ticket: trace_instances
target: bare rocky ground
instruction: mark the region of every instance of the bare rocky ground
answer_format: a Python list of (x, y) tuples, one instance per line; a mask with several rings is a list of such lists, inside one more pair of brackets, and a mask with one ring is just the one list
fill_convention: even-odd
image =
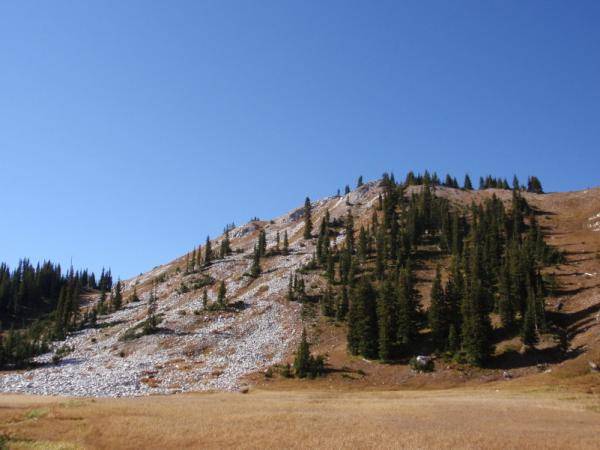
[[(302, 208), (299, 208), (270, 222), (254, 221), (231, 230), (230, 237), (235, 254), (216, 261), (208, 269), (184, 275), (185, 256), (124, 282), (124, 300), (136, 289), (141, 301), (127, 304), (119, 311), (99, 318), (97, 327), (83, 329), (52, 345), (53, 351), (35, 359), (40, 366), (31, 370), (0, 375), (0, 392), (55, 395), (112, 397), (213, 390), (236, 390), (243, 384), (242, 377), (282, 361), (293, 352), (301, 333), (302, 326), (300, 305), (286, 300), (289, 276), (311, 259), (314, 245), (300, 240), (303, 230)], [(332, 197), (316, 202), (313, 207), (313, 218), (316, 228), (327, 208), (333, 217), (344, 216), (350, 204), (358, 214), (371, 206), (380, 191), (374, 182), (343, 197)], [(291, 252), (286, 256), (275, 256), (263, 259), (261, 276), (255, 280), (243, 275), (250, 268), (252, 251), (260, 229), (265, 229), (269, 248), (274, 245), (277, 232), (288, 231)], [(210, 304), (215, 300), (219, 280), (226, 280), (228, 303), (240, 305), (237, 311), (216, 312), (204, 311), (202, 304), (202, 289), (180, 294), (182, 284), (189, 286), (206, 274), (217, 280), (208, 290)], [(127, 341), (121, 339), (126, 332), (145, 321), (151, 285), (157, 281), (157, 314), (162, 316), (159, 333)], [(72, 349), (58, 364), (52, 362), (53, 354), (60, 348)], [(218, 249), (222, 236), (213, 242), (213, 249)]]

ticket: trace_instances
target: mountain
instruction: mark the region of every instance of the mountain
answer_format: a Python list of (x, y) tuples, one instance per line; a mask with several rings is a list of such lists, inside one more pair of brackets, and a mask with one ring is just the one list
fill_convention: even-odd
[[(576, 192), (542, 194), (524, 191), (520, 194), (531, 209), (547, 244), (561, 252), (563, 260), (542, 267), (544, 280), (552, 280), (552, 287), (545, 287), (545, 305), (549, 326), (540, 333), (534, 348), (524, 349), (519, 332), (503, 332), (496, 310), (490, 314), (494, 349), (490, 359), (479, 367), (460, 360), (437, 356), (434, 373), (422, 374), (407, 363), (411, 355), (404, 354), (391, 365), (347, 353), (347, 321), (324, 316), (322, 302), (328, 285), (324, 265), (315, 264), (319, 225), (328, 213), (332, 251), (339, 251), (347, 245), (348, 210), (354, 223), (353, 239), (358, 240), (360, 227), (373, 227), (373, 213), (381, 214), (382, 200), (387, 194), (386, 180), (367, 183), (344, 195), (329, 197), (310, 203), (313, 237), (305, 239), (305, 206), (271, 220), (255, 220), (233, 228), (210, 242), (214, 258), (205, 264), (206, 244), (177, 259), (121, 283), (124, 305), (116, 311), (98, 315), (91, 323), (69, 334), (63, 341), (54, 342), (52, 352), (36, 357), (37, 368), (0, 374), (0, 391), (81, 396), (124, 396), (204, 390), (235, 390), (249, 384), (286, 386), (294, 381), (279, 375), (292, 362), (303, 329), (307, 330), (313, 353), (327, 356), (328, 375), (313, 383), (354, 387), (444, 387), (501, 380), (511, 383), (551, 384), (556, 382), (589, 385), (596, 375), (591, 367), (600, 359), (600, 187)], [(436, 238), (424, 230), (424, 236), (411, 251), (415, 284), (420, 300), (418, 342), (427, 341), (428, 326), (426, 321), (436, 266), (440, 266), (443, 282), (447, 282), (452, 258)], [(513, 192), (509, 189), (466, 190), (438, 185), (430, 188), (433, 196), (468, 217), (473, 207), (494, 199), (510, 211)], [(97, 291), (86, 295), (80, 309), (89, 323), (92, 310), (97, 315), (101, 298)], [(302, 281), (304, 301), (291, 301), (288, 294), (293, 276)], [(406, 205), (427, 188), (413, 183), (400, 191)], [(427, 344), (415, 344), (413, 354), (433, 354), (433, 348)], [(372, 271), (374, 256), (370, 256), (360, 270)], [(223, 283), (227, 293), (219, 304), (219, 290)], [(289, 241), (289, 252), (282, 251), (285, 234)], [(398, 213), (401, 222), (408, 220), (402, 207)], [(266, 249), (260, 249), (261, 233), (266, 239)], [(339, 286), (335, 286), (337, 303), (342, 295)], [(255, 260), (261, 270), (253, 273)]]

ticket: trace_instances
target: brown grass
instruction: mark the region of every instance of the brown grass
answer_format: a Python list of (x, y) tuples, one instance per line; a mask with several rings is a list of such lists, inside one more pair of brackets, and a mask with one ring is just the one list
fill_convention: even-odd
[(600, 419), (598, 399), (580, 394), (562, 394), (554, 392), (520, 392), (458, 389), (451, 391), (356, 392), (296, 391), (254, 391), (247, 395), (226, 393), (200, 394), (122, 399), (75, 400), (9, 395), (0, 397), (0, 432), (9, 437), (9, 448), (95, 448), (99, 449), (240, 448), (526, 448), (597, 448)]

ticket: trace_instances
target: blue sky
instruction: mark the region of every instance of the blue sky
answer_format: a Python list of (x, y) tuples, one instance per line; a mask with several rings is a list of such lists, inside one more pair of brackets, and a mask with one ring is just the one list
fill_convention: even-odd
[(342, 1), (297, 2), (277, 1), (143, 1), (18, 1), (0, 2), (0, 259), (14, 265), (20, 257), (55, 260), (98, 271), (104, 264), (122, 277), (129, 277), (182, 254), (230, 222), (243, 223), (253, 216), (270, 218), (301, 204), (306, 195), (316, 198), (329, 195), (361, 175), (370, 180), (389, 170), (402, 177), (410, 169), (449, 172), (462, 180), (464, 173), (504, 176), (537, 174), (547, 190), (574, 190), (600, 184), (600, 2), (591, 1), (392, 2)]

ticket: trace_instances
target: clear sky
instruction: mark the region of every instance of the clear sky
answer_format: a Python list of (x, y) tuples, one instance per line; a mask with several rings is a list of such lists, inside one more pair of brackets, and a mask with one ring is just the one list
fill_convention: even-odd
[(252, 216), (271, 218), (301, 204), (306, 195), (317, 198), (334, 193), (361, 174), (370, 180), (389, 170), (402, 178), (408, 169), (450, 172), (462, 182), (463, 174), (504, 176), (537, 174), (547, 190), (574, 190), (600, 184), (600, 1), (294, 1), (1, 1), (0, 10), (0, 259), (14, 265), (20, 257), (55, 260), (98, 271), (104, 264), (124, 279), (181, 255), (210, 235), (218, 235), (227, 222), (245, 223)]

